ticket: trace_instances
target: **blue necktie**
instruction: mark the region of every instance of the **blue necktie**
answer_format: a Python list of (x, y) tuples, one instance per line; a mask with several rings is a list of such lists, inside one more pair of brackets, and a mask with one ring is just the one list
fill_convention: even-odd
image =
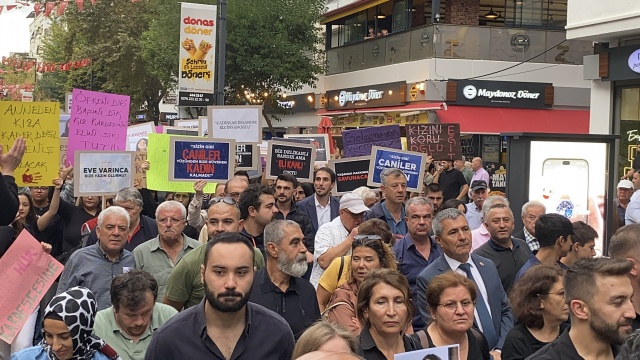
[[(490, 313), (487, 307), (482, 294), (476, 283), (476, 290), (477, 294), (476, 299), (476, 307), (478, 314), (479, 320), (482, 325), (483, 333), (487, 339), (488, 344), (491, 349), (493, 349), (497, 343), (498, 338), (496, 332)], [(471, 269), (471, 265), (467, 263), (459, 264), (459, 269), (465, 272), (467, 278), (471, 280), (475, 283), (475, 281), (470, 269)]]

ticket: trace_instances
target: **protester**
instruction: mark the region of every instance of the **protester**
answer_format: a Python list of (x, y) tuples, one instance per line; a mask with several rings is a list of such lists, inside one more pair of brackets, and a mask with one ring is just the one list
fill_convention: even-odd
[(306, 198), (312, 196), (314, 193), (314, 189), (312, 184), (308, 183), (299, 183), (297, 188), (296, 188), (294, 193), (295, 201), (298, 203), (305, 199)]
[(487, 340), (481, 332), (473, 328), (475, 304), (477, 300), (477, 294), (475, 284), (465, 276), (453, 271), (449, 271), (433, 278), (427, 287), (426, 298), (433, 321), (428, 326), (425, 330), (418, 331), (413, 337), (420, 342), (423, 348), (429, 348), (438, 346), (459, 345), (459, 359), (464, 360), (474, 360), (478, 359), (489, 360), (490, 356)]
[(524, 225), (522, 230), (514, 235), (514, 237), (525, 240), (531, 251), (534, 252), (540, 248), (540, 245), (536, 238), (535, 225), (540, 216), (546, 213), (545, 205), (537, 201), (529, 201), (523, 205), (521, 215), (522, 220)]
[(343, 352), (323, 351), (312, 351), (314, 352), (307, 353), (296, 359), (299, 360), (365, 360), (364, 358), (357, 355)]
[(632, 327), (634, 331), (640, 329), (640, 240), (640, 224), (632, 224), (620, 228), (612, 237), (609, 243), (608, 251), (610, 258), (626, 260), (632, 264), (632, 269), (627, 275), (631, 282), (633, 290), (633, 297), (632, 301), (636, 313), (636, 317), (632, 322)]
[(422, 348), (421, 344), (405, 334), (405, 330), (410, 324), (412, 319), (413, 307), (411, 303), (409, 286), (405, 276), (391, 269), (377, 269), (372, 271), (367, 275), (359, 288), (357, 300), (357, 317), (362, 326), (358, 347), (356, 352), (368, 360), (385, 360), (394, 358), (395, 354), (417, 350)]
[(323, 167), (314, 171), (314, 188), (315, 192), (314, 196), (310, 196), (301, 201), (299, 205), (299, 209), (306, 213), (311, 221), (314, 237), (321, 226), (334, 220), (339, 214), (339, 200), (331, 195), (331, 191), (335, 185), (336, 180), (336, 176), (334, 171), (327, 167)]
[(371, 217), (380, 219), (386, 221), (396, 238), (401, 238), (405, 236), (407, 232), (407, 228), (405, 208), (404, 202), (406, 198), (407, 180), (406, 175), (400, 170), (396, 168), (385, 168), (380, 175), (381, 186), (380, 188), (385, 197), (385, 199), (371, 208)]
[(300, 337), (296, 343), (291, 360), (297, 359), (306, 354), (317, 351), (324, 351), (338, 353), (345, 353), (350, 354), (356, 352), (356, 337), (350, 332), (337, 325), (324, 321), (319, 321), (307, 329)]
[(339, 286), (333, 294), (325, 310), (324, 314), (329, 321), (333, 322), (350, 331), (355, 335), (359, 335), (362, 326), (357, 322), (356, 310), (358, 290), (366, 275), (371, 271), (375, 269), (381, 268), (397, 270), (397, 262), (390, 247), (382, 241), (381, 237), (374, 235), (365, 235), (359, 234), (355, 238), (352, 244), (351, 253), (351, 261), (347, 263), (346, 269), (347, 277), (347, 282)]
[[(246, 181), (247, 184), (250, 184), (251, 180), (248, 172), (244, 170), (236, 170), (233, 175), (233, 179), (238, 179)], [(239, 195), (242, 191), (241, 190), (238, 194), (239, 197)]]
[(82, 287), (73, 287), (54, 297), (45, 309), (42, 325), (44, 339), (39, 345), (28, 348), (14, 354), (10, 359), (15, 360), (65, 360), (69, 359), (86, 360), (121, 360), (116, 351), (97, 336), (92, 334), (96, 313), (96, 299), (89, 289)]
[(29, 193), (18, 191), (19, 207), (14, 223), (19, 233), (23, 228), (30, 232), (34, 237), (39, 238), (40, 233), (46, 229), (57, 215), (60, 201), (60, 191), (63, 183), (61, 179), (58, 178), (53, 181), (55, 187), (50, 206), (48, 206), (48, 211), (38, 216), (36, 213), (34, 204), (31, 196)]
[[(35, 215), (38, 219), (43, 217), (46, 213), (53, 214), (47, 227), (43, 229), (39, 229), (38, 233), (36, 237), (39, 241), (51, 244), (53, 249), (51, 255), (55, 257), (59, 256), (62, 252), (62, 245), (63, 229), (64, 225), (61, 218), (57, 213), (59, 207), (60, 197), (60, 191), (64, 184), (64, 180), (60, 178), (60, 190), (55, 190), (57, 186), (53, 187), (43, 186), (35, 186), (29, 187), (29, 190)], [(50, 211), (54, 201), (57, 202), (55, 206), (55, 211)], [(49, 198), (51, 194), (51, 201)]]
[(513, 313), (518, 323), (508, 334), (502, 351), (502, 360), (523, 360), (537, 351), (545, 345), (559, 337), (569, 326), (566, 322), (569, 314), (569, 308), (565, 301), (565, 292), (563, 284), (564, 271), (556, 266), (540, 264), (533, 267), (515, 284), (510, 294), (510, 299)]
[[(207, 180), (198, 180), (194, 182), (193, 188), (194, 186), (195, 195), (187, 207), (188, 211), (187, 223), (192, 226), (199, 232), (207, 221), (207, 211), (203, 209), (204, 189), (207, 184)], [(237, 202), (241, 193), (250, 185), (242, 178), (234, 179), (236, 178), (226, 181), (225, 186), (218, 185), (216, 188), (216, 193), (219, 187), (223, 189), (223, 194), (216, 194), (217, 197), (221, 197), (228, 196), (232, 198)]]
[(453, 164), (454, 168), (462, 172), (467, 183), (470, 184), (472, 183), (473, 172), (472, 169), (466, 167), (465, 164), (465, 156), (461, 156), (460, 158), (454, 160)]
[[(484, 224), (484, 218), (483, 223), (476, 229), (471, 231), (472, 237), (472, 251), (474, 251), (488, 241), (491, 237), (491, 235), (487, 229)], [(510, 204), (507, 198), (499, 195), (495, 195), (487, 197), (483, 204), (483, 208), (487, 207), (488, 208), (492, 207), (495, 204), (505, 204), (508, 208)]]
[(254, 278), (254, 247), (250, 240), (238, 233), (229, 232), (216, 235), (206, 246), (205, 256), (201, 268), (201, 277), (205, 291), (205, 298), (196, 306), (190, 308), (175, 316), (159, 329), (154, 334), (145, 356), (146, 360), (201, 359), (217, 358), (226, 359), (290, 359), (294, 348), (294, 337), (286, 321), (276, 314), (259, 305), (248, 302)]
[(467, 204), (464, 202), (460, 200), (456, 199), (452, 199), (448, 200), (442, 204), (441, 209), (444, 209), (453, 208), (458, 210), (462, 213), (466, 215), (467, 213)]
[(14, 176), (14, 171), (19, 165), (26, 150), (26, 140), (22, 137), (18, 137), (14, 142), (8, 153), (4, 154), (4, 145), (0, 144), (0, 175), (0, 199), (3, 199), (4, 204), (0, 209), (0, 226), (10, 225), (13, 222), (18, 211), (18, 190)]
[(440, 185), (436, 183), (431, 183), (426, 187), (426, 191), (425, 196), (432, 202), (434, 209), (434, 216), (438, 212), (443, 204), (443, 194), (442, 189)]
[(362, 198), (366, 206), (371, 209), (374, 206), (378, 203), (378, 196), (376, 195), (376, 191), (373, 190), (365, 186), (362, 186), (352, 191), (352, 193)]
[(471, 201), (467, 206), (467, 211), (465, 215), (470, 226), (471, 230), (477, 229), (483, 222), (482, 214), (483, 204), (487, 197), (488, 191), (489, 191), (487, 183), (482, 180), (476, 180), (471, 183), (471, 186), (469, 192)]
[(483, 160), (479, 157), (474, 157), (471, 162), (471, 168), (473, 172), (473, 174), (471, 182), (478, 180), (482, 180), (486, 182), (485, 183), (489, 184), (490, 182), (490, 177), (487, 171), (484, 169), (483, 164)]
[(565, 267), (569, 267), (571, 266), (580, 259), (585, 258), (590, 258), (596, 256), (595, 245), (595, 241), (598, 237), (597, 231), (583, 221), (579, 221), (572, 223), (574, 232), (572, 239), (573, 243), (570, 250), (567, 255), (560, 260)]
[(613, 216), (614, 223), (614, 227), (612, 233), (616, 231), (619, 228), (625, 225), (625, 220), (626, 210), (632, 196), (634, 192), (634, 187), (633, 183), (629, 180), (623, 179), (618, 183), (617, 187), (616, 198), (613, 200), (616, 211), (617, 216)]
[(439, 184), (443, 191), (443, 200), (446, 201), (450, 199), (456, 199), (460, 200), (464, 199), (467, 195), (469, 187), (462, 173), (454, 168), (451, 160), (445, 160), (440, 162), (440, 166), (437, 170), (433, 182)]
[(275, 198), (272, 189), (266, 186), (262, 186), (257, 184), (253, 184), (248, 187), (240, 196), (238, 203), (242, 219), (244, 220), (243, 227), (241, 232), (252, 240), (254, 244), (264, 255), (265, 253), (263, 234), (265, 226), (273, 220), (278, 210), (275, 204)]

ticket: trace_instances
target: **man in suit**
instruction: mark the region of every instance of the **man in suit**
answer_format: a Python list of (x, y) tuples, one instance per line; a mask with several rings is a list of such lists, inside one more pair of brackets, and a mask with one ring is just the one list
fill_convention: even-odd
[(432, 225), (436, 240), (444, 254), (432, 262), (417, 278), (418, 296), (418, 307), (424, 322), (428, 324), (431, 318), (426, 300), (426, 290), (432, 278), (445, 272), (453, 270), (475, 281), (478, 292), (476, 303), (474, 325), (485, 334), (494, 359), (501, 360), (500, 353), (507, 334), (515, 324), (507, 296), (504, 290), (495, 264), (490, 260), (471, 253), (471, 232), (467, 221), (464, 215), (456, 209), (446, 209), (439, 212), (434, 219)]

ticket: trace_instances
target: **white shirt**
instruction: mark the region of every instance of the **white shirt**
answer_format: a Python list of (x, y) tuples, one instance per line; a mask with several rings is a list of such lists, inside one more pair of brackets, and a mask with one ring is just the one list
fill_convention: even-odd
[[(325, 270), (321, 268), (317, 262), (318, 258), (331, 248), (337, 246), (349, 236), (349, 233), (341, 222), (341, 218), (338, 216), (333, 220), (322, 226), (318, 230), (315, 237), (314, 260), (310, 281), (316, 289), (317, 288), (319, 280)], [(350, 254), (350, 251), (346, 254)]]
[(330, 222), (332, 220), (331, 217), (331, 203), (330, 199), (325, 207), (324, 207), (318, 202), (317, 198), (314, 193), (314, 200), (316, 208), (317, 217), (318, 225), (318, 229), (323, 225)]
[[(483, 297), (486, 307), (489, 311), (489, 315), (491, 316), (490, 306), (488, 302), (488, 295), (482, 277), (477, 268), (470, 255), (469, 256), (466, 263), (470, 264), (470, 270), (472, 274), (477, 286)], [(443, 254), (445, 259), (449, 265), (451, 269), (462, 275), (466, 277), (468, 275), (461, 269), (458, 268), (462, 263)], [(478, 315), (477, 308), (474, 307), (474, 316), (479, 327), (481, 331), (483, 331), (479, 316)]]

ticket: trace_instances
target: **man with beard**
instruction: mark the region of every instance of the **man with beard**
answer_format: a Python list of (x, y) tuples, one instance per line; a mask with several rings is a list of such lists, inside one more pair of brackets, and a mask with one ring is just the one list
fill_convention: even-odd
[(264, 256), (265, 253), (263, 235), (265, 226), (271, 222), (278, 210), (275, 204), (275, 198), (272, 189), (269, 187), (257, 184), (253, 184), (248, 187), (240, 196), (238, 203), (241, 215), (241, 218), (244, 222), (241, 233), (250, 238), (256, 247), (261, 251)]
[(299, 225), (291, 220), (274, 220), (265, 227), (264, 236), (266, 255), (266, 267), (256, 272), (253, 289), (249, 300), (281, 315), (288, 323), (296, 339), (310, 326), (321, 317), (314, 287), (308, 281), (301, 278), (305, 273), (308, 266), (306, 259), (307, 250), (304, 244), (304, 237)]
[(339, 200), (331, 195), (331, 191), (336, 182), (336, 175), (334, 171), (327, 167), (323, 167), (314, 171), (314, 184), (315, 194), (306, 198), (300, 202), (299, 207), (302, 211), (306, 213), (310, 220), (312, 225), (313, 235), (315, 236), (319, 228), (323, 225), (330, 222), (339, 215)]
[(571, 328), (555, 340), (527, 358), (536, 360), (609, 359), (613, 360), (617, 353), (618, 346), (623, 344), (632, 331), (632, 322), (636, 315), (632, 301), (633, 293), (633, 288), (627, 275), (633, 268), (632, 263), (624, 259), (601, 258), (581, 259), (575, 265), (568, 269), (564, 279), (565, 300), (569, 305), (571, 317)]
[(276, 314), (260, 305), (248, 302), (252, 289), (254, 277), (253, 263), (254, 251), (252, 242), (241, 234), (228, 232), (215, 236), (206, 246), (206, 252), (200, 272), (205, 291), (205, 298), (197, 305), (175, 316), (155, 333), (147, 350), (145, 360), (200, 359), (290, 359), (294, 348), (294, 337), (286, 321)]
[(440, 168), (436, 171), (433, 182), (438, 184), (442, 187), (443, 193), (443, 201), (445, 202), (450, 199), (464, 200), (468, 193), (469, 187), (462, 173), (454, 168), (452, 161), (445, 160), (440, 162)]
[(435, 183), (432, 183), (426, 186), (425, 196), (432, 202), (433, 206), (434, 216), (439, 210), (443, 203), (443, 193), (442, 189), (440, 185)]

